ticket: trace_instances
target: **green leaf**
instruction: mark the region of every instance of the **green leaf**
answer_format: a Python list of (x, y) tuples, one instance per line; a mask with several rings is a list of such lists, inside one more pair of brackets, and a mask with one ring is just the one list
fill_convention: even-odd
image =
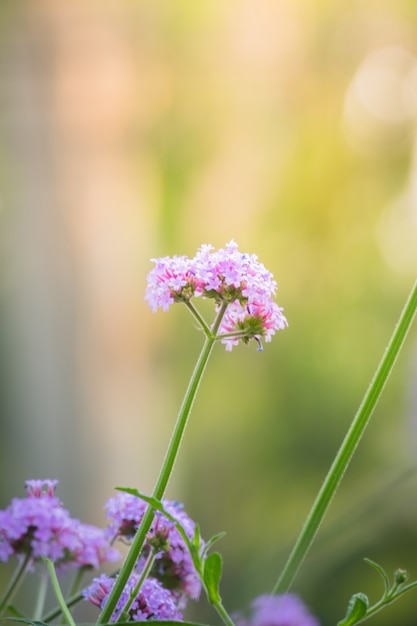
[(364, 558), (365, 562), (372, 567), (379, 573), (383, 580), (386, 593), (388, 593), (390, 589), (390, 583), (389, 578), (384, 569), (380, 565), (368, 558)]
[(139, 498), (146, 502), (156, 510), (163, 514), (167, 519), (174, 523), (177, 529), (180, 533), (188, 548), (195, 567), (197, 571), (201, 571), (203, 558), (206, 558), (207, 553), (214, 543), (221, 539), (225, 534), (224, 532), (218, 533), (208, 540), (202, 552), (200, 553), (202, 543), (201, 538), (200, 529), (198, 525), (195, 526), (194, 534), (191, 542), (184, 528), (178, 520), (166, 510), (161, 501), (146, 495), (136, 489), (121, 487), (116, 487), (116, 490), (126, 492)]
[(191, 553), (193, 552), (193, 546), (187, 535), (185, 530), (179, 521), (164, 508), (162, 502), (153, 497), (148, 496), (142, 493), (136, 489), (128, 488), (116, 487), (117, 490), (125, 492), (135, 496), (141, 499), (149, 504), (153, 508), (163, 514), (169, 521), (173, 522), (177, 529), (179, 531)]
[(339, 621), (337, 626), (351, 626), (355, 624), (363, 618), (366, 614), (368, 609), (369, 603), (368, 597), (362, 593), (355, 593), (351, 598), (349, 602), (347, 612), (345, 618), (341, 621)]
[(223, 537), (225, 533), (219, 533), (215, 535), (209, 540), (200, 555), (201, 545), (201, 538), (199, 526), (196, 525), (192, 540), (190, 540), (185, 530), (179, 521), (168, 512), (165, 509), (161, 501), (143, 494), (137, 489), (118, 487), (116, 489), (138, 497), (160, 512), (173, 522), (180, 533), (187, 546), (193, 561), (194, 566), (196, 570), (202, 578), (210, 603), (218, 606), (221, 602), (221, 598), (219, 592), (219, 585), (222, 572), (222, 556), (218, 553), (213, 553), (207, 557), (207, 552), (216, 541)]
[(168, 512), (165, 509), (161, 501), (143, 494), (136, 489), (116, 487), (116, 489), (120, 491), (126, 492), (143, 500), (149, 504), (156, 510), (160, 512), (169, 520), (173, 523), (183, 539), (190, 553), (196, 571), (200, 574), (202, 569), (202, 564), (200, 554), (195, 545), (200, 541), (199, 529), (194, 532), (193, 540), (191, 542), (184, 528), (179, 521)]
[(144, 494), (138, 490), (133, 488), (123, 487), (116, 487), (115, 489), (119, 491), (125, 492), (135, 496), (143, 500), (149, 504), (157, 510), (166, 514), (166, 513), (162, 504), (161, 501), (155, 498)]
[(200, 529), (198, 524), (196, 524), (194, 530), (194, 532), (192, 540), (192, 544), (198, 554), (200, 553), (201, 545), (201, 536)]
[(207, 542), (205, 546), (202, 554), (203, 558), (207, 553), (215, 542), (216, 542), (225, 536), (226, 532), (220, 532), (215, 535), (210, 539)]
[(222, 558), (220, 554), (215, 552), (208, 556), (204, 564), (204, 581), (206, 588), (208, 597), (210, 602), (215, 605), (219, 604), (221, 601), (221, 597), (219, 591), (219, 585), (222, 573)]

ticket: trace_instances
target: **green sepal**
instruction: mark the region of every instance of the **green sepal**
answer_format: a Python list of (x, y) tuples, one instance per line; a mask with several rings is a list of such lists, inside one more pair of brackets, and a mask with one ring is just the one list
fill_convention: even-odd
[(222, 558), (220, 554), (216, 552), (214, 552), (205, 559), (204, 566), (203, 577), (209, 600), (213, 605), (217, 605), (221, 603), (221, 597), (219, 591), (219, 586), (222, 573)]
[(367, 596), (360, 592), (353, 595), (350, 600), (348, 605), (347, 612), (345, 618), (341, 621), (339, 621), (337, 626), (352, 626), (358, 622), (366, 615), (369, 605), (369, 601)]

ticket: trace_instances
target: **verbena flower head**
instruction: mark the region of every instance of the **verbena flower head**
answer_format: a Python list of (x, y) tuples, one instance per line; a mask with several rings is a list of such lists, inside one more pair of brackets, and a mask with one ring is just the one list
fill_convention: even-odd
[[(163, 588), (162, 584), (154, 578), (149, 577), (143, 583), (138, 594), (132, 604), (129, 610), (129, 616), (132, 621), (161, 620), (182, 620), (182, 614), (179, 610), (175, 599), (168, 589)], [(96, 606), (103, 608), (115, 583), (115, 579), (103, 574), (99, 577), (94, 579), (89, 587), (83, 591), (84, 598)], [(133, 572), (130, 577), (117, 604), (112, 617), (113, 622), (117, 620), (120, 615), (122, 610), (139, 580), (139, 573)]]
[(214, 299), (218, 310), (225, 302), (228, 306), (219, 329), (219, 335), (226, 335), (222, 341), (228, 351), (242, 339), (246, 344), (252, 337), (259, 341), (262, 336), (269, 342), (276, 331), (287, 327), (287, 322), (282, 308), (274, 301), (277, 285), (272, 275), (258, 259), (256, 255), (239, 252), (237, 244), (232, 240), (222, 249), (216, 250), (210, 245), (203, 245), (192, 260), (185, 256), (165, 257), (151, 260), (156, 264), (148, 275), (145, 298), (154, 312), (160, 307), (166, 312), (170, 305), (177, 302), (188, 302), (194, 297)]
[(235, 616), (235, 622), (236, 626), (319, 626), (318, 620), (310, 614), (308, 610), (299, 597), (294, 594), (285, 594), (281, 595), (262, 595), (255, 599), (251, 604), (250, 610), (248, 615), (239, 615)]
[[(146, 539), (142, 556), (137, 565), (139, 571), (143, 565), (143, 557), (148, 555), (151, 548), (156, 549), (156, 557), (151, 574), (159, 580), (177, 596), (184, 595), (197, 600), (201, 590), (201, 581), (195, 569), (188, 549), (181, 535), (173, 522), (169, 520), (161, 513), (157, 511)], [(148, 505), (142, 500), (134, 495), (124, 492), (120, 492), (108, 500), (106, 504), (108, 523), (108, 538), (113, 539), (119, 537), (127, 539), (132, 539), (138, 528)], [(163, 505), (167, 512), (180, 523), (190, 540), (194, 536), (195, 525), (179, 503), (167, 500), (162, 500)], [(202, 540), (202, 550), (205, 544)]]
[(27, 498), (14, 498), (7, 509), (0, 511), (0, 560), (7, 561), (10, 556), (25, 557), (29, 556), (34, 562), (42, 557), (52, 559), (58, 568), (90, 566), (97, 567), (105, 561), (113, 561), (119, 558), (119, 552), (109, 545), (104, 530), (88, 525), (83, 524), (78, 520), (72, 518), (55, 495), (54, 491), (58, 481), (44, 480), (31, 480), (26, 482)]

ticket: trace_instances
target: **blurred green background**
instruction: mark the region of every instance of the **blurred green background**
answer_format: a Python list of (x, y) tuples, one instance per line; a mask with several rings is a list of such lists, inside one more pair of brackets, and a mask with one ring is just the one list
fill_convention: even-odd
[[(103, 504), (118, 484), (150, 492), (202, 340), (185, 308), (152, 315), (143, 299), (150, 257), (194, 253), (203, 242), (220, 248), (233, 237), (242, 251), (256, 253), (279, 282), (278, 300), (290, 323), (259, 355), (254, 344), (227, 353), (218, 345), (203, 381), (168, 496), (181, 501), (206, 536), (225, 530), (220, 547), (226, 561), (222, 588), (225, 607), (234, 612), (272, 588), (380, 358), (415, 277), (417, 265), (417, 3), (413, 0), (356, 1), (262, 0), (201, 1), (45, 0), (15, 2), (3, 0), (0, 7), (0, 224), (1, 256), (0, 285), (0, 433), (1, 507), (23, 492), (26, 478), (59, 478), (59, 495), (72, 514), (90, 523), (104, 524)], [(417, 448), (417, 336), (414, 328), (322, 529), (293, 586), (325, 626), (332, 626), (343, 616), (350, 594), (363, 590), (375, 601), (383, 590), (380, 579), (362, 560), (365, 555), (392, 571), (401, 565), (417, 578), (416, 452)], [(416, 591), (369, 622), (380, 625), (416, 623)], [(186, 615), (213, 624), (218, 621), (203, 601)]]

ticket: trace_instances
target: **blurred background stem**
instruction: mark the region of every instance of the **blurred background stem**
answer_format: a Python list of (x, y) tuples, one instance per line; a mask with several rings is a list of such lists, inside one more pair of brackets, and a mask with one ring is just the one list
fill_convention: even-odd
[(386, 349), (368, 389), (340, 448), (322, 486), (286, 564), (274, 588), (272, 593), (284, 593), (288, 590), (313, 541), (316, 534), (360, 440), (363, 434), (390, 374), (415, 316), (417, 308), (417, 281), (416, 281)]

